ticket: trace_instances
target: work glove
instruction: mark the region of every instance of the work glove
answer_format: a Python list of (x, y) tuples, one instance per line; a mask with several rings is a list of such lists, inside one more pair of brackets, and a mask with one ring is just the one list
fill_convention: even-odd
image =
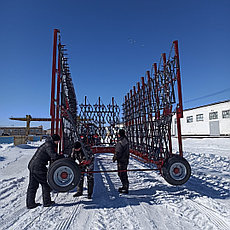
[(88, 160), (84, 160), (79, 163), (80, 167), (82, 165), (89, 165), (91, 162), (91, 160), (86, 161)]

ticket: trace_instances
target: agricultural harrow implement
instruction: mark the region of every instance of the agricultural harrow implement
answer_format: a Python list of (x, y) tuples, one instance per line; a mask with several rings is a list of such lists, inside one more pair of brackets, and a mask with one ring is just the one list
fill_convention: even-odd
[[(189, 164), (183, 155), (180, 120), (183, 116), (183, 110), (179, 56), (178, 41), (173, 41), (168, 57), (163, 52), (159, 63), (154, 63), (150, 69), (140, 81), (124, 97), (124, 102), (121, 110), (114, 98), (111, 98), (111, 104), (105, 105), (99, 96), (95, 104), (90, 104), (86, 96), (83, 103), (78, 105), (66, 54), (67, 50), (61, 41), (60, 30), (54, 29), (53, 52), (52, 75), (50, 116), (51, 118), (51, 134), (58, 133), (61, 137), (61, 142), (58, 151), (66, 157), (56, 161), (49, 167), (48, 174), (48, 182), (53, 189), (60, 192), (65, 192), (75, 188), (79, 181), (81, 173), (77, 164), (69, 157), (75, 141), (80, 141), (82, 145), (86, 144), (90, 146), (93, 153), (114, 153), (117, 136), (117, 132), (120, 127), (125, 128), (130, 145), (130, 153), (132, 157), (147, 164), (153, 165), (148, 169), (129, 169), (126, 171), (145, 171), (158, 170), (165, 180), (172, 185), (182, 185), (188, 180), (191, 174), (191, 169)], [(179, 149), (177, 153), (172, 153), (172, 142), (171, 131), (172, 115), (176, 112), (177, 122), (177, 137)], [(105, 171), (91, 171), (94, 173), (101, 173)], [(109, 172), (117, 172), (117, 170), (110, 170)], [(83, 147), (87, 159), (87, 154)]]

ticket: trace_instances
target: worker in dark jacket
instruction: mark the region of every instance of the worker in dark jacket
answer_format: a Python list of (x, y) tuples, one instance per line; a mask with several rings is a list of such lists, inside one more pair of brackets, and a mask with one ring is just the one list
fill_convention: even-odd
[(28, 209), (36, 208), (36, 207), (40, 205), (39, 203), (35, 203), (35, 199), (37, 190), (39, 186), (40, 183), (42, 187), (42, 191), (43, 203), (44, 207), (48, 207), (54, 204), (54, 201), (51, 201), (51, 199), (50, 195), (51, 189), (48, 184), (47, 181), (47, 169), (46, 165), (48, 165), (48, 162), (52, 162), (62, 157), (56, 153), (57, 146), (60, 141), (60, 136), (56, 134), (54, 134), (54, 135), (38, 148), (29, 163), (28, 168), (30, 172), (29, 179), (29, 186), (28, 184), (26, 203)]
[[(82, 149), (81, 143), (79, 142), (75, 142), (73, 151), (71, 155), (71, 156), (73, 159), (78, 161), (81, 172), (80, 182), (79, 183), (77, 187), (77, 193), (76, 193), (72, 196), (75, 197), (82, 196), (83, 194), (84, 174), (84, 172), (94, 171), (94, 157), (92, 152), (89, 146), (84, 146), (84, 150), (87, 155), (87, 159)], [(91, 199), (92, 197), (94, 185), (94, 178), (93, 173), (87, 173), (88, 194), (88, 199)]]
[[(113, 162), (117, 161), (117, 164), (118, 170), (127, 170), (128, 165), (129, 161), (129, 154), (130, 156), (129, 149), (129, 142), (125, 134), (125, 130), (121, 129), (120, 129), (118, 133), (118, 141), (115, 147), (115, 153), (113, 158)], [(120, 193), (124, 193), (128, 194), (129, 184), (128, 178), (127, 171), (121, 171), (123, 172), (118, 172), (118, 175), (121, 181), (122, 185), (118, 190)]]

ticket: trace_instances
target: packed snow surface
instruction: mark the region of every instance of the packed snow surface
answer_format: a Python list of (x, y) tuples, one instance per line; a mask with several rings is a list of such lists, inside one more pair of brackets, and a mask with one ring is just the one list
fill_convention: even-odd
[[(145, 230), (152, 229), (173, 230), (190, 229), (221, 229), (230, 230), (230, 138), (205, 138), (203, 139), (183, 139), (184, 156), (191, 165), (192, 173), (188, 182), (181, 186), (173, 186), (169, 184), (155, 171), (147, 171), (129, 172), (130, 190), (129, 195), (119, 194), (117, 190), (120, 184), (117, 173), (107, 173), (95, 174), (95, 188), (92, 201), (87, 199), (86, 189), (83, 196), (79, 198), (73, 198), (74, 191), (67, 193), (52, 193), (52, 198), (57, 202), (55, 206), (46, 208), (41, 206), (31, 210), (26, 209), (25, 202), (29, 174), (27, 164), (41, 142), (16, 147), (11, 144), (0, 144), (0, 229), (53, 229), (57, 230), (64, 229), (90, 229), (94, 230), (111, 229), (141, 229)], [(95, 161), (95, 170), (107, 170), (116, 169), (116, 164), (112, 162), (112, 154), (97, 154)], [(129, 169), (148, 168), (149, 166), (130, 158)], [(42, 203), (40, 187), (35, 201)], [(177, 140), (173, 139), (174, 152), (177, 152)]]

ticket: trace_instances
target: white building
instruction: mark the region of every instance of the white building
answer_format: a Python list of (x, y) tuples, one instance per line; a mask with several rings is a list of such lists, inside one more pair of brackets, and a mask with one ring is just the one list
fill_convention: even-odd
[[(183, 117), (181, 120), (181, 128), (182, 136), (230, 136), (230, 100), (219, 102), (184, 110)], [(176, 114), (174, 114), (172, 120), (172, 135), (177, 135)]]

